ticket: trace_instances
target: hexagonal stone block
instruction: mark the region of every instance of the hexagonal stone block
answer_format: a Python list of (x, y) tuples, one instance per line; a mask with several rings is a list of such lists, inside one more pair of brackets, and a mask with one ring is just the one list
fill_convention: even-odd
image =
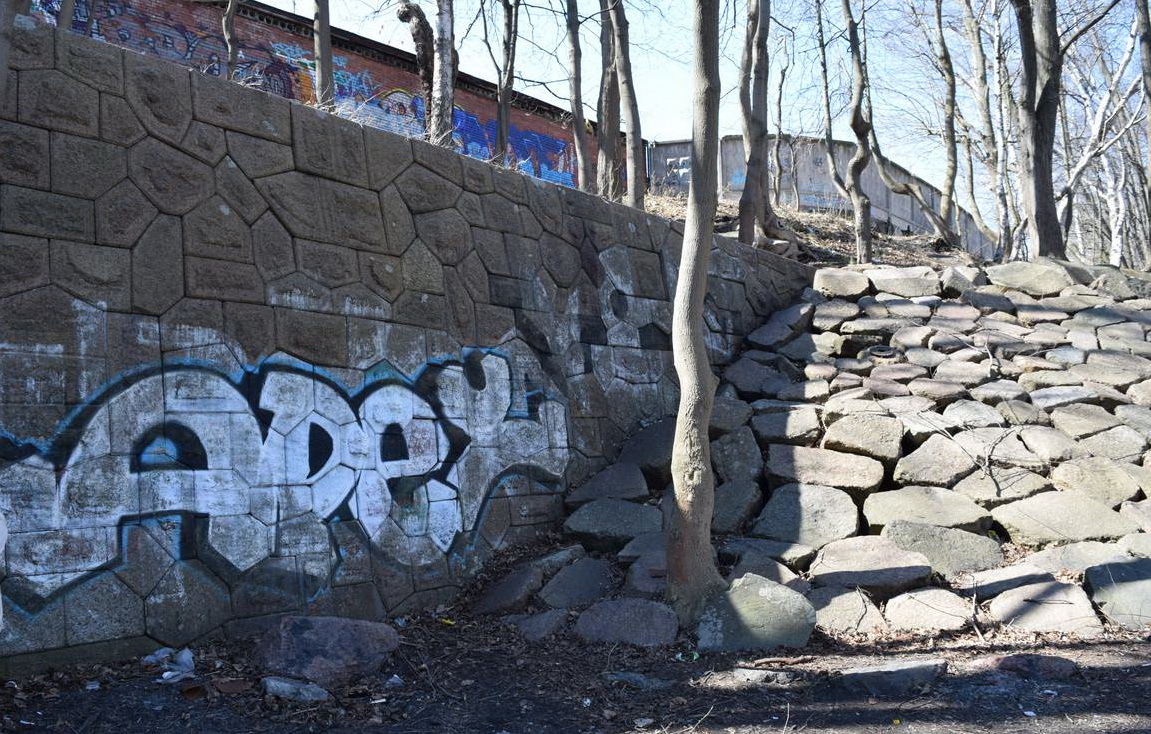
[(37, 189), (49, 189), (49, 132), (37, 128), (7, 121), (0, 121), (0, 181)]
[(301, 240), (296, 243), (298, 269), (326, 287), (334, 288), (357, 282), (359, 278), (359, 272), (357, 252), (345, 247)]
[(192, 157), (151, 137), (134, 146), (129, 153), (129, 174), (131, 179), (150, 200), (164, 213), (182, 215), (189, 212), (212, 195), (214, 188), (214, 177), (212, 168)]
[(212, 631), (231, 616), (230, 598), (227, 587), (200, 562), (195, 560), (177, 562), (157, 584), (146, 600), (147, 634), (168, 646), (179, 647), (199, 638)]
[(53, 189), (59, 193), (86, 198), (95, 198), (101, 196), (127, 176), (126, 152), (118, 146), (90, 139), (54, 132), (52, 143), (52, 171)]
[(93, 241), (95, 232), (95, 220), (93, 203), (87, 200), (10, 185), (1, 185), (0, 190), (0, 228), (12, 232), (78, 241)]
[(183, 138), (192, 120), (192, 103), (190, 71), (180, 65), (134, 53), (125, 53), (124, 58), (124, 93), (129, 105), (150, 134), (177, 146)]
[(48, 240), (0, 232), (0, 298), (37, 288), (49, 283), (49, 249)]
[(372, 191), (294, 171), (258, 179), (257, 187), (279, 219), (293, 235), (320, 242), (338, 242), (362, 249), (387, 250), (387, 237), (382, 222), (380, 198)]
[(135, 308), (145, 313), (160, 315), (177, 303), (184, 296), (184, 263), (180, 219), (169, 216), (159, 216), (140, 238), (133, 251), (132, 303)]
[(115, 569), (116, 575), (133, 591), (142, 598), (148, 595), (174, 562), (174, 558), (168, 552), (143, 525), (130, 525), (122, 528), (122, 551), (124, 563)]
[(99, 130), (99, 95), (95, 90), (55, 70), (23, 71), (20, 76), (19, 91), (20, 120), (38, 127), (92, 137), (96, 137)]
[(282, 97), (204, 74), (192, 74), (192, 85), (195, 118), (223, 128), (282, 143), (291, 143), (290, 102)]
[(226, 142), (224, 130), (198, 121), (194, 121), (190, 126), (180, 145), (181, 150), (190, 154), (210, 165), (216, 166), (226, 153)]
[(72, 77), (100, 91), (115, 94), (123, 94), (123, 50), (111, 44), (94, 43), (69, 33), (58, 33), (55, 38), (56, 67)]
[(414, 160), (410, 139), (406, 137), (371, 127), (364, 127), (364, 133), (371, 189), (380, 190), (389, 184), (407, 168)]
[(159, 212), (156, 208), (131, 181), (122, 181), (96, 201), (95, 210), (96, 242), (106, 244), (127, 247), (135, 243)]
[(268, 205), (252, 183), (231, 158), (227, 156), (216, 166), (215, 173), (217, 193), (250, 224), (254, 222), (268, 209)]
[(105, 640), (121, 639), (141, 635), (144, 631), (144, 603), (137, 594), (112, 573), (105, 573), (69, 591), (65, 599), (66, 634), (69, 646)]
[(270, 543), (271, 539), (269, 528), (250, 515), (209, 517), (208, 542), (213, 549), (240, 571), (245, 571), (268, 556), (272, 551)]
[(305, 105), (291, 105), (291, 120), (296, 167), (300, 170), (358, 186), (368, 187), (363, 127), (355, 123)]
[(183, 220), (183, 226), (186, 254), (191, 255), (238, 262), (253, 262), (250, 230), (243, 218), (219, 196), (212, 196), (186, 215)]
[(231, 130), (225, 132), (228, 154), (233, 158), (248, 177), (253, 179), (293, 170), (295, 164), (291, 147)]
[(78, 297), (95, 304), (102, 303), (114, 310), (127, 310), (131, 302), (130, 264), (131, 256), (127, 251), (118, 248), (59, 241), (52, 241), (52, 275), (55, 282)]
[(456, 265), (472, 250), (471, 229), (459, 212), (453, 209), (434, 212), (417, 215), (414, 219), (417, 235), (436, 255), (444, 265)]
[(454, 205), (461, 192), (461, 187), (420, 165), (412, 165), (396, 178), (395, 185), (412, 213), (420, 213), (449, 208)]
[(360, 253), (360, 266), (363, 277), (363, 281), (366, 285), (389, 301), (394, 301), (403, 290), (403, 272), (401, 259), (397, 257), (370, 253)]

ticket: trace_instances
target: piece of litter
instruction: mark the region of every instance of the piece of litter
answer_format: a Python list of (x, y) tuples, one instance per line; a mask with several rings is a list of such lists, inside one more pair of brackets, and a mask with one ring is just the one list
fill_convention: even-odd
[(586, 698), (582, 699), (581, 704), (584, 708), (589, 708), (592, 704), (592, 699), (590, 698)]
[(175, 649), (168, 647), (163, 647), (142, 658), (142, 662), (146, 665), (160, 665), (167, 661), (170, 657), (176, 653)]
[(372, 705), (376, 705), (384, 703), (386, 703), (388, 699), (386, 698), (381, 698), (370, 701), (371, 706)]
[(101, 686), (99, 682), (95, 681), (89, 681), (85, 683), (85, 690), (92, 691), (99, 690)]
[(1031, 717), (1035, 717), (1038, 715), (1033, 711), (1027, 710), (1023, 710), (1022, 712), (1024, 716)]
[(1048, 689), (1040, 691), (1040, 694), (1055, 697), (1059, 695), (1057, 691)]
[(634, 720), (634, 725), (638, 728), (644, 728), (654, 723), (654, 719), (648, 718), (639, 718)]
[(405, 684), (404, 680), (399, 676), (394, 674), (384, 682), (384, 688), (398, 688), (404, 686)]

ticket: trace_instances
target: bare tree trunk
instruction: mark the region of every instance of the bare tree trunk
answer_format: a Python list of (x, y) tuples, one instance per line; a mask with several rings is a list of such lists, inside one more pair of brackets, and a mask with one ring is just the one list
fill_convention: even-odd
[(634, 86), (630, 58), (628, 22), (624, 7), (624, 0), (614, 0), (609, 7), (615, 52), (615, 70), (618, 80), (620, 102), (627, 127), (627, 152), (626, 156), (627, 184), (626, 205), (643, 210), (647, 179), (646, 162), (638, 102)]
[(222, 31), (227, 50), (226, 79), (232, 79), (236, 72), (239, 55), (238, 41), (235, 32), (235, 18), (241, 0), (228, 0), (222, 22)]
[[(781, 152), (781, 147), (783, 135), (782, 125), (783, 95), (787, 74), (790, 66), (790, 56), (786, 43), (783, 47), (784, 62), (780, 68), (779, 81), (776, 94), (776, 100), (775, 135), (773, 145), (774, 180), (771, 189), (772, 202), (774, 207), (779, 207), (781, 203), (781, 192), (783, 184), (783, 166)], [(794, 206), (799, 209), (798, 194)], [(792, 151), (792, 166), (794, 170), (794, 151)]]
[(454, 119), (454, 89), (456, 70), (456, 59), (454, 51), (454, 21), (453, 0), (437, 0), (437, 8), (433, 57), (432, 90), (426, 115), (428, 140), (433, 144), (449, 148), (453, 147)]
[(72, 30), (76, 6), (76, 0), (61, 0), (57, 16), (57, 28), (71, 32)]
[(675, 507), (667, 545), (668, 597), (684, 627), (696, 620), (708, 595), (725, 586), (712, 561), (710, 530), (714, 501), (714, 485), (708, 430), (717, 380), (711, 372), (705, 345), (703, 312), (717, 198), (718, 115), (720, 87), (718, 60), (718, 0), (695, 0), (693, 137), (691, 164), (692, 171), (682, 254), (673, 306), (673, 354), (681, 392), (671, 463), (675, 495)]
[(315, 0), (314, 9), (313, 35), (314, 41), (314, 53), (316, 68), (316, 103), (320, 108), (330, 110), (334, 108), (335, 92), (333, 77), (330, 23), (329, 0)]
[(853, 87), (850, 105), (851, 113), (851, 128), (856, 138), (856, 150), (848, 165), (847, 174), (847, 190), (851, 196), (856, 244), (856, 260), (860, 263), (871, 263), (872, 249), (872, 220), (870, 199), (862, 188), (862, 174), (870, 162), (869, 138), (872, 130), (872, 124), (864, 102), (867, 78), (858, 24), (852, 13), (849, 0), (841, 0), (841, 7), (847, 29), (853, 72)]
[(1056, 0), (1011, 0), (1016, 14), (1021, 65), (1021, 94), (1016, 107), (1019, 130), (1019, 161), (1020, 183), (1027, 220), (1027, 233), (1031, 254), (1065, 258), (1066, 252), (1056, 206), (1053, 179), (1053, 161), (1063, 55), (1062, 43), (1057, 25)]
[(600, 0), (601, 31), (600, 35), (601, 57), (601, 85), (597, 112), (598, 122), (597, 130), (598, 158), (597, 172), (599, 194), (606, 199), (617, 201), (621, 198), (619, 160), (620, 114), (620, 93), (615, 66), (617, 58), (610, 15), (607, 11), (610, 0)]
[[(1141, 64), (1141, 74), (1144, 94), (1144, 98), (1151, 105), (1151, 14), (1148, 0), (1135, 0), (1135, 4)], [(1147, 170), (1151, 172), (1151, 115), (1147, 115), (1146, 119), (1147, 131)], [(1147, 176), (1148, 185), (1145, 192), (1148, 208), (1151, 212), (1151, 176)]]
[(434, 86), (434, 34), (421, 7), (413, 2), (405, 2), (400, 5), (397, 11), (397, 18), (408, 26), (413, 40), (418, 72), (421, 82), (425, 107), (425, 126), (426, 128)]
[(958, 167), (958, 155), (955, 123), (957, 108), (956, 93), (956, 77), (945, 33), (942, 10), (942, 0), (935, 0), (936, 42), (936, 52), (945, 87), (943, 140), (946, 154), (946, 165), (939, 211), (939, 215), (947, 225), (948, 230), (954, 232), (951, 226), (953, 215), (955, 183)]
[(0, 0), (0, 101), (5, 101), (7, 97), (7, 85), (9, 74), (9, 63), (11, 52), (13, 25), (20, 0)]
[(497, 91), (497, 119), (495, 148), (493, 160), (503, 166), (510, 166), (513, 160), (508, 156), (509, 138), (509, 125), (514, 79), (514, 71), (518, 32), (519, 13), (521, 0), (500, 0), (503, 12), (504, 28), (502, 47), (503, 59)]
[(591, 193), (595, 193), (595, 183), (588, 137), (587, 125), (583, 108), (582, 85), (582, 50), (579, 36), (580, 22), (578, 11), (578, 0), (566, 0), (566, 22), (569, 47), (569, 91), (572, 119), (572, 128), (577, 164), (577, 183), (580, 189)]
[(764, 102), (766, 97), (767, 42), (770, 19), (770, 2), (763, 8), (763, 0), (748, 0), (746, 32), (740, 67), (739, 92), (745, 161), (745, 177), (738, 208), (739, 224), (739, 241), (750, 246), (755, 244), (756, 220), (761, 208), (763, 172), (766, 150), (766, 131)]
[(954, 246), (959, 244), (960, 239), (948, 220), (944, 219), (941, 213), (936, 212), (924, 195), (919, 185), (913, 181), (899, 182), (891, 172), (892, 163), (883, 155), (873, 129), (870, 133), (870, 149), (875, 161), (880, 178), (893, 194), (909, 196), (913, 200), (932, 226), (935, 236), (944, 243)]
[(816, 13), (817, 43), (819, 51), (822, 86), (822, 103), (824, 115), (824, 150), (829, 175), (835, 187), (843, 197), (851, 197), (847, 187), (839, 171), (835, 153), (835, 143), (832, 132), (833, 119), (831, 112), (831, 97), (827, 55), (827, 43), (824, 32), (823, 11), (823, 0), (815, 0), (814, 4)]

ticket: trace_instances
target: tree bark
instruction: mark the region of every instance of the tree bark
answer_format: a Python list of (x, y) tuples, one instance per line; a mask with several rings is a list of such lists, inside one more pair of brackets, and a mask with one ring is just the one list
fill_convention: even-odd
[(513, 92), (515, 59), (518, 36), (518, 23), (521, 0), (500, 0), (504, 22), (504, 31), (502, 47), (503, 60), (497, 92), (497, 119), (495, 148), (493, 160), (501, 166), (511, 166), (515, 160), (508, 154), (511, 99)]
[(943, 139), (946, 157), (946, 164), (939, 211), (939, 215), (947, 225), (946, 229), (954, 234), (954, 230), (952, 226), (955, 184), (958, 167), (958, 154), (955, 122), (957, 110), (957, 88), (955, 72), (945, 34), (942, 9), (942, 0), (934, 0), (935, 7), (936, 53), (945, 88), (943, 127)]
[(601, 80), (597, 114), (598, 121), (597, 130), (598, 158), (597, 172), (599, 195), (606, 199), (616, 201), (621, 198), (619, 160), (620, 114), (620, 95), (618, 76), (615, 72), (616, 54), (610, 14), (606, 11), (611, 0), (600, 0), (601, 31), (600, 36), (601, 58)]
[(241, 0), (229, 0), (222, 19), (222, 31), (227, 51), (227, 58), (225, 70), (225, 78), (232, 79), (236, 72), (239, 55), (238, 41), (235, 32), (235, 18)]
[(718, 113), (720, 86), (718, 58), (718, 0), (695, 0), (693, 136), (691, 162), (692, 171), (682, 253), (673, 306), (673, 357), (680, 384), (680, 398), (671, 464), (675, 496), (675, 507), (668, 540), (668, 597), (684, 627), (696, 621), (708, 596), (725, 585), (713, 563), (710, 532), (714, 500), (714, 486), (708, 430), (717, 380), (711, 372), (705, 345), (703, 312), (717, 198)]
[(591, 193), (595, 193), (592, 160), (589, 146), (587, 124), (583, 108), (582, 85), (582, 50), (579, 36), (580, 24), (578, 9), (578, 0), (566, 0), (566, 9), (565, 16), (569, 49), (569, 91), (572, 120), (573, 139), (575, 147), (577, 170), (577, 184), (581, 190)]
[(413, 42), (418, 74), (420, 78), (425, 108), (425, 131), (428, 124), (428, 117), (434, 86), (434, 34), (421, 7), (413, 2), (405, 2), (400, 5), (397, 11), (397, 18), (408, 26)]
[(1031, 256), (1042, 255), (1063, 259), (1066, 255), (1055, 199), (1053, 177), (1054, 148), (1057, 122), (1063, 54), (1056, 16), (1056, 0), (1011, 0), (1016, 16), (1021, 63), (1020, 80), (1020, 94), (1016, 106), (1019, 134), (1019, 180), (1027, 222), (1027, 237)]
[(851, 114), (851, 128), (856, 138), (856, 148), (847, 168), (846, 186), (852, 202), (854, 227), (856, 243), (856, 262), (861, 263), (870, 263), (872, 258), (872, 219), (870, 199), (862, 187), (862, 174), (871, 160), (869, 141), (872, 130), (871, 120), (864, 102), (867, 80), (858, 24), (851, 11), (850, 0), (841, 0), (841, 7), (847, 29), (849, 46), (852, 61), (853, 77), (852, 95), (850, 104)]
[[(767, 153), (766, 101), (767, 97), (767, 44), (770, 20), (770, 0), (748, 0), (747, 13), (747, 29), (740, 70), (740, 101), (745, 159), (745, 179), (738, 206), (739, 226), (739, 241), (753, 247), (756, 237), (756, 223), (770, 206), (763, 186)], [(763, 229), (771, 225), (764, 221)]]
[(61, 0), (57, 16), (57, 28), (63, 30), (72, 31), (76, 5), (76, 0)]
[[(780, 67), (779, 82), (776, 92), (776, 102), (775, 133), (773, 144), (774, 179), (771, 189), (772, 205), (778, 208), (781, 204), (781, 192), (783, 184), (783, 167), (781, 149), (783, 137), (782, 123), (783, 95), (787, 75), (790, 65), (790, 55), (787, 50), (788, 46), (784, 46), (784, 64)], [(792, 148), (791, 164), (794, 172), (794, 149)], [(800, 207), (800, 203), (797, 196), (794, 205), (797, 211)]]
[(316, 103), (322, 109), (333, 110), (335, 101), (335, 91), (333, 78), (329, 4), (329, 0), (315, 0), (313, 29), (314, 53), (316, 68)]
[[(1137, 21), (1137, 29), (1140, 53), (1142, 83), (1144, 94), (1144, 99), (1151, 105), (1151, 13), (1148, 0), (1135, 0), (1135, 5)], [(1148, 143), (1146, 155), (1147, 171), (1151, 171), (1151, 115), (1147, 115), (1146, 120), (1147, 130), (1146, 134)], [(1148, 210), (1151, 213), (1151, 176), (1148, 175), (1145, 193)]]
[(634, 86), (630, 59), (628, 22), (624, 7), (624, 0), (612, 0), (609, 6), (615, 54), (614, 70), (617, 76), (620, 101), (627, 130), (626, 168), (627, 174), (627, 205), (639, 209), (643, 209), (647, 175), (645, 151), (642, 135), (639, 108)]
[(449, 148), (453, 147), (454, 119), (454, 87), (456, 71), (456, 59), (454, 51), (454, 21), (453, 0), (437, 0), (437, 8), (433, 58), (432, 91), (426, 114), (426, 127), (428, 140), (433, 144)]

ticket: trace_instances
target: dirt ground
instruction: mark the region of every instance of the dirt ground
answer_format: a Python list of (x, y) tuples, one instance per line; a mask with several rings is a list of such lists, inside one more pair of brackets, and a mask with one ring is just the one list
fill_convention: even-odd
[[(186, 731), (207, 734), (326, 732), (376, 734), (553, 734), (641, 732), (723, 734), (774, 732), (987, 732), (1120, 733), (1151, 732), (1151, 646), (1146, 635), (1114, 635), (1094, 643), (993, 632), (930, 638), (898, 638), (854, 643), (817, 636), (797, 657), (767, 658), (695, 653), (686, 639), (672, 649), (646, 650), (606, 645), (589, 646), (565, 635), (544, 643), (528, 643), (498, 621), (455, 618), (451, 610), (406, 620), (401, 647), (382, 671), (334, 692), (334, 699), (320, 703), (291, 703), (261, 695), (260, 671), (248, 666), (245, 648), (220, 644), (195, 647), (197, 677), (170, 686), (157, 682), (158, 672), (135, 661), (114, 666), (79, 666), (8, 683), (0, 691), (0, 731), (127, 734)], [(946, 657), (949, 671), (932, 686), (895, 698), (879, 699), (846, 691), (836, 682), (839, 670), (925, 654)], [(1078, 663), (1075, 673), (1048, 679), (986, 669), (977, 660), (1017, 652), (1059, 656)]]

